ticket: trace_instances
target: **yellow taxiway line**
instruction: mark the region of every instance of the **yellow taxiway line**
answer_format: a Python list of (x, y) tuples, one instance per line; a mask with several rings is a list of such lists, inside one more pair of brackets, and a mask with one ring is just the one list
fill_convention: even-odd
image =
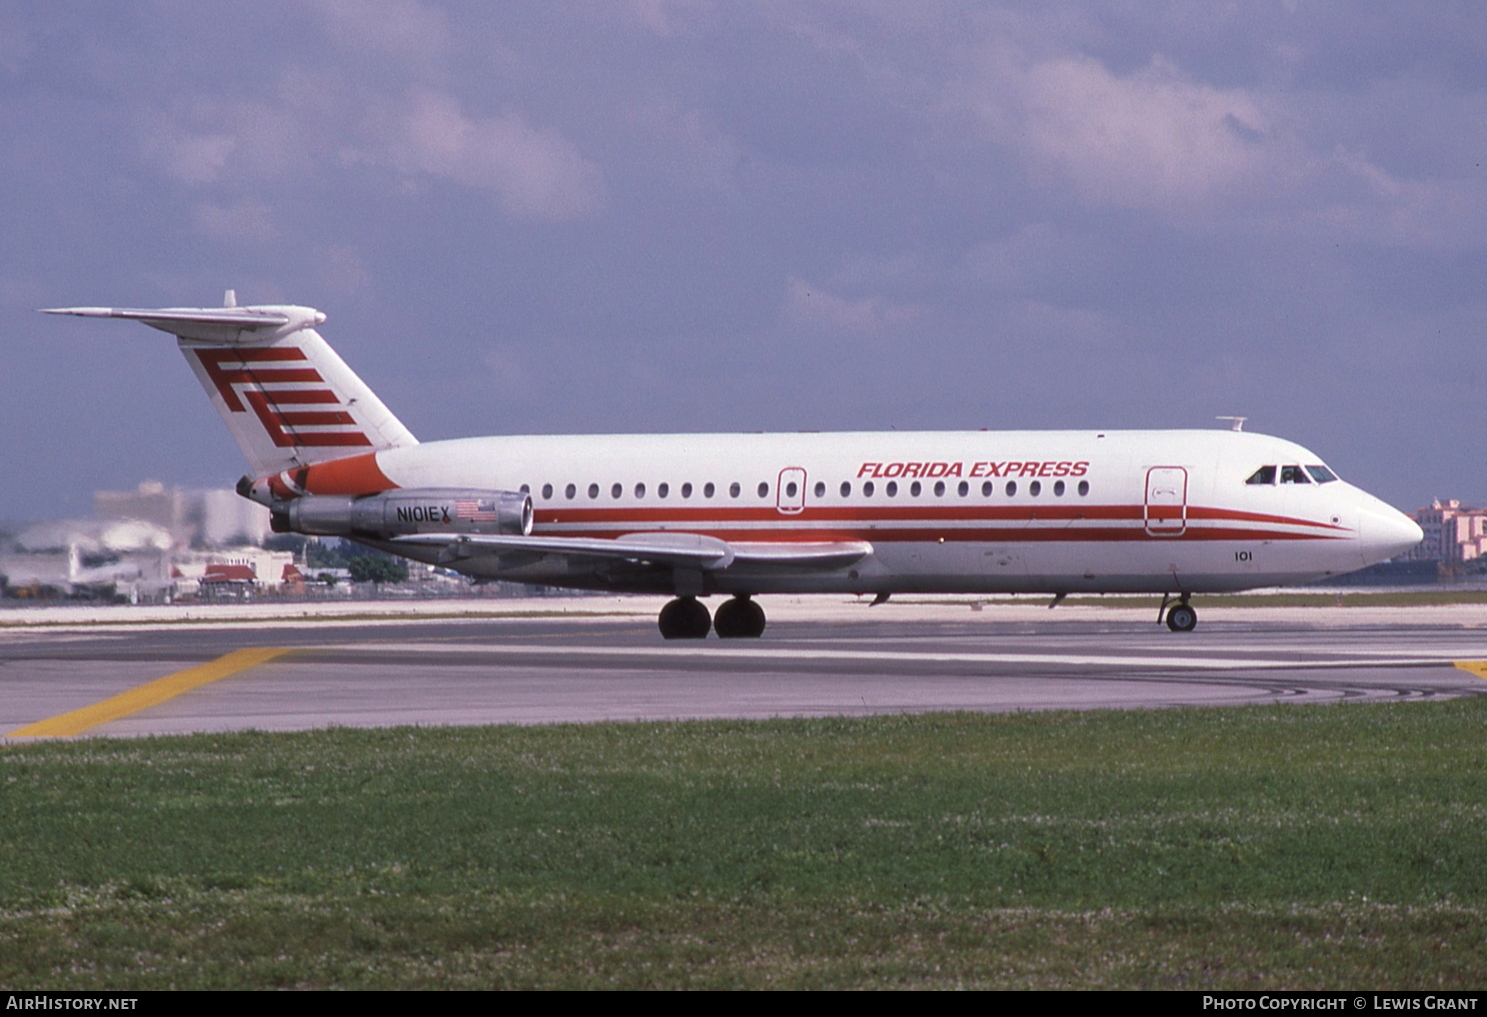
[(1458, 661), (1454, 662), (1455, 666), (1460, 669), (1464, 670), (1480, 678), (1487, 679), (1487, 660), (1481, 661)]
[(92, 705), (30, 724), (10, 732), (8, 737), (62, 737), (80, 734), (96, 726), (162, 703), (191, 690), (260, 665), (288, 652), (288, 648), (249, 648), (235, 651), (209, 662), (136, 687)]

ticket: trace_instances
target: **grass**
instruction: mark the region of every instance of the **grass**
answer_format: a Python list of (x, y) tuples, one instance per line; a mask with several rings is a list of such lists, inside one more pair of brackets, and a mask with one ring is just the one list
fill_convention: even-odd
[(1438, 703), (847, 719), (245, 734), (7, 745), (0, 753), (0, 985), (7, 987), (879, 987), (1480, 988), (1487, 928), (1487, 698)]

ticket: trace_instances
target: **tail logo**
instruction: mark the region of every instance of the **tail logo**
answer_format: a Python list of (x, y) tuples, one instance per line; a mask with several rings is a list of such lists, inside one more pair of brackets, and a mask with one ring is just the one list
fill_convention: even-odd
[(369, 447), (373, 444), (300, 348), (291, 347), (229, 349), (209, 348), (193, 350), (229, 411), (242, 414), (251, 407), (276, 447)]

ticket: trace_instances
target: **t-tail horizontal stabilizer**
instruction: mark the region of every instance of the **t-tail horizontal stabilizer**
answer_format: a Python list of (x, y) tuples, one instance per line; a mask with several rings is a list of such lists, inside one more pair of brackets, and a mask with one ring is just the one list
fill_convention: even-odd
[(418, 444), (416, 439), (315, 330), (327, 317), (313, 308), (290, 305), (236, 306), (234, 291), (228, 291), (224, 307), (147, 309), (87, 307), (45, 309), (43, 313), (134, 320), (177, 336), (181, 350), (258, 477), (359, 453)]

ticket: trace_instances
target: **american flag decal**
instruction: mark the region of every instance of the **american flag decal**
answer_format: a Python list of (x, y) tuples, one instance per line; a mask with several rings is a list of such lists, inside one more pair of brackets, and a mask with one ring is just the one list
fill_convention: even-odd
[(252, 409), (277, 447), (370, 447), (372, 443), (299, 347), (282, 347), (227, 349), (220, 348), (196, 349), (195, 353), (230, 412), (239, 413)]
[(454, 504), (456, 517), (474, 522), (494, 522), (498, 521), (495, 502), (491, 501), (463, 500), (456, 500)]

